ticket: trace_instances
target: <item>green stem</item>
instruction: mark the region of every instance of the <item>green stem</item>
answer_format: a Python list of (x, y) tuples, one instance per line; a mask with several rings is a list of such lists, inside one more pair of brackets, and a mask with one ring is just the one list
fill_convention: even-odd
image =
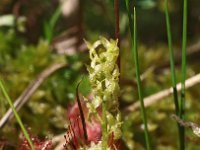
[(134, 6), (134, 30), (133, 45), (134, 46), (133, 49), (134, 58), (136, 67), (136, 75), (138, 90), (140, 102), (141, 107), (142, 115), (143, 120), (145, 129), (145, 137), (147, 150), (150, 150), (149, 133), (148, 134), (147, 120), (146, 113), (144, 105), (144, 102), (142, 89), (140, 75), (140, 70), (138, 56), (137, 43), (136, 39), (137, 41), (136, 32), (136, 11)]
[[(170, 57), (170, 62), (171, 76), (172, 80), (173, 94), (175, 109), (176, 115), (180, 115), (179, 114), (180, 109), (179, 111), (178, 95), (176, 84), (177, 84), (176, 79), (175, 69), (174, 60), (174, 55), (172, 43), (172, 38), (170, 24), (170, 20), (168, 8), (168, 0), (165, 0), (165, 8), (166, 24), (168, 40), (169, 53)], [(180, 145), (183, 145), (182, 134), (181, 135), (182, 129), (180, 128), (182, 128), (179, 123), (177, 123), (179, 135), (179, 141)], [(181, 149), (181, 146), (180, 147)]]
[(144, 125), (145, 133), (146, 149), (149, 150), (151, 149), (150, 146), (149, 134), (148, 130), (147, 123), (146, 111), (144, 106), (144, 102), (142, 88), (140, 76), (140, 70), (138, 56), (137, 44), (136, 29), (136, 11), (134, 7), (134, 16), (132, 21), (132, 18), (129, 6), (129, 0), (126, 0), (126, 6), (128, 14), (129, 20), (129, 24), (131, 36), (132, 44), (132, 50), (134, 57), (135, 64), (136, 70), (136, 75), (138, 90), (139, 97), (140, 101), (142, 116), (143, 121)]
[(0, 81), (0, 87), (3, 93), (3, 94), (8, 102), (10, 106), (11, 107), (15, 117), (22, 130), (23, 133), (29, 144), (30, 144), (31, 150), (35, 150), (35, 149), (30, 137), (29, 136), (29, 135), (22, 122), (12, 102), (12, 101), (8, 95), (6, 90), (1, 80)]
[(165, 7), (166, 23), (167, 28), (168, 44), (169, 49), (170, 61), (170, 67), (171, 71), (172, 83), (173, 89), (174, 101), (176, 114), (178, 115), (179, 111), (178, 97), (176, 83), (177, 85), (176, 78), (175, 70), (174, 59), (174, 54), (172, 44), (172, 38), (171, 34), (170, 21), (168, 9), (168, 0), (165, 0)]
[(102, 114), (103, 118), (102, 127), (102, 150), (106, 150), (107, 148), (108, 135), (107, 130), (107, 118), (106, 114), (107, 110), (107, 102), (104, 100), (103, 99), (102, 106)]
[[(181, 95), (180, 112), (180, 118), (182, 119), (184, 118), (185, 108), (185, 88), (186, 72), (186, 54), (187, 38), (187, 0), (184, 0), (183, 3), (183, 23), (182, 40), (182, 59), (181, 70), (182, 74), (181, 83)], [(181, 150), (184, 150), (185, 148), (185, 131), (184, 127), (181, 127), (181, 137), (183, 142), (180, 146)]]

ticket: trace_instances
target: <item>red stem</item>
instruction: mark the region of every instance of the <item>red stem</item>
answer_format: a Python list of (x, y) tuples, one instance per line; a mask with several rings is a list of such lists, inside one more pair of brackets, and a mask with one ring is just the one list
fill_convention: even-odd
[[(120, 18), (119, 20), (120, 15), (119, 14), (119, 0), (115, 0), (114, 6), (115, 16), (115, 38), (118, 39), (118, 46), (120, 49), (120, 28), (119, 24)], [(117, 62), (119, 69), (120, 71), (120, 54), (119, 54)]]

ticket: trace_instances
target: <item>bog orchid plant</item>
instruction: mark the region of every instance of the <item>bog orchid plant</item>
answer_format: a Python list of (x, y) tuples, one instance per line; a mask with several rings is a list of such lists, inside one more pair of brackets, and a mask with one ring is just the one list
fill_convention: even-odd
[[(77, 103), (68, 111), (69, 123), (68, 131), (65, 137), (66, 141), (65, 146), (64, 144), (65, 149), (86, 150), (120, 150), (120, 139), (122, 134), (121, 129), (121, 116), (118, 107), (118, 98), (120, 89), (118, 84), (119, 80), (119, 71), (118, 67), (116, 63), (119, 53), (119, 49), (117, 46), (117, 41), (113, 40), (108, 40), (100, 36), (100, 39), (93, 43), (86, 42), (89, 51), (91, 62), (87, 67), (89, 74), (89, 78), (92, 89), (92, 93), (93, 95), (92, 100), (85, 98), (82, 101), (79, 97), (78, 90), (77, 86)], [(77, 114), (77, 110), (79, 111)]]

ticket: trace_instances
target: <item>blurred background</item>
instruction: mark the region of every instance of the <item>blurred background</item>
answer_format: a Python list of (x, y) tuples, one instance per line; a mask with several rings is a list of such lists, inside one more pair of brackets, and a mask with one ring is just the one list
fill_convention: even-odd
[[(0, 0), (0, 74), (13, 101), (19, 99), (20, 95), (27, 90), (33, 84), (38, 83), (39, 79), (45, 77), (32, 94), (28, 95), (27, 99), (19, 109), (19, 113), (26, 127), (30, 127), (33, 134), (41, 138), (52, 138), (60, 134), (65, 133), (67, 121), (67, 111), (75, 99), (75, 89), (78, 82), (83, 78), (80, 88), (81, 95), (89, 96), (91, 90), (85, 65), (89, 63), (88, 51), (83, 39), (93, 42), (99, 39), (99, 36), (104, 36), (108, 38), (115, 38), (115, 25), (114, 2), (113, 0), (36, 0)], [(152, 95), (165, 89), (170, 88), (171, 82), (169, 59), (164, 9), (164, 0), (138, 0), (133, 2), (137, 10), (138, 42), (139, 58), (140, 62), (142, 83), (145, 97)], [(122, 149), (131, 149), (141, 150), (145, 149), (145, 145), (142, 124), (141, 114), (139, 109), (128, 109), (138, 101), (137, 90), (134, 65), (130, 47), (130, 37), (127, 14), (124, 0), (120, 0), (120, 34), (121, 80), (120, 84), (121, 90), (120, 105), (120, 109), (122, 113), (123, 127)], [(148, 125), (149, 125), (151, 141), (153, 149), (160, 150), (177, 150), (178, 144), (178, 138), (176, 122), (169, 117), (174, 113), (173, 96), (168, 96), (150, 105), (147, 109)], [(187, 74), (187, 78), (191, 78), (200, 72), (200, 0), (188, 1), (188, 25)], [(169, 0), (169, 7), (173, 40), (173, 45), (175, 52), (176, 73), (178, 82), (180, 82), (181, 76), (180, 70), (181, 62), (182, 22), (182, 0), (177, 1)], [(200, 85), (196, 84), (186, 91), (186, 119), (200, 124), (200, 89)], [(0, 141), (6, 145), (6, 149), (12, 149), (17, 146), (20, 140), (20, 127), (12, 116), (0, 129)], [(195, 150), (200, 149), (200, 140), (188, 129), (186, 132), (187, 150)], [(3, 118), (9, 108), (8, 104), (0, 91), (0, 118)], [(55, 70), (55, 65), (59, 66)], [(50, 71), (53, 67), (54, 71)]]

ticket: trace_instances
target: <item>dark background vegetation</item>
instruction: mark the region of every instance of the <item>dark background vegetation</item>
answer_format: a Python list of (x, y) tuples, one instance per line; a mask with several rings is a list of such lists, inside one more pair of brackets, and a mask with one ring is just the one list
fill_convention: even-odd
[[(113, 1), (107, 0), (89, 0), (79, 1), (79, 5), (68, 4), (60, 9), (73, 10), (67, 14), (60, 13), (59, 6), (64, 4), (56, 0), (0, 0), (0, 74), (13, 101), (18, 98), (31, 82), (46, 68), (55, 63), (66, 63), (68, 66), (57, 71), (52, 75), (48, 77), (30, 98), (28, 102), (20, 109), (19, 113), (26, 127), (31, 127), (33, 134), (43, 138), (47, 136), (52, 137), (65, 132), (67, 121), (66, 114), (69, 104), (73, 103), (75, 98), (75, 89), (78, 81), (84, 77), (80, 90), (84, 96), (88, 96), (90, 92), (90, 87), (87, 76), (85, 64), (89, 64), (88, 52), (82, 38), (92, 42), (98, 39), (99, 36), (105, 36), (109, 38), (115, 38), (115, 18)], [(138, 27), (138, 46), (143, 88), (145, 97), (160, 91), (171, 86), (171, 81), (170, 72), (164, 9), (164, 0), (138, 0), (136, 4)], [(121, 90), (120, 105), (123, 121), (123, 136), (122, 149), (132, 149), (141, 150), (145, 148), (140, 111), (138, 110), (126, 112), (126, 108), (138, 100), (133, 61), (130, 50), (130, 38), (127, 14), (125, 8), (125, 2), (120, 0), (120, 26), (121, 46), (120, 50), (121, 64), (121, 80), (120, 84)], [(178, 144), (178, 139), (176, 122), (169, 117), (174, 113), (174, 108), (172, 96), (169, 96), (152, 105), (147, 108), (147, 114), (150, 131), (151, 142), (153, 149), (164, 150), (177, 150)], [(188, 47), (197, 46), (188, 52), (187, 79), (200, 72), (200, 0), (192, 0), (188, 2)], [(177, 78), (179, 83), (181, 77), (180, 68), (180, 64), (182, 32), (182, 0), (176, 1), (170, 0), (169, 5), (176, 65)], [(186, 91), (186, 118), (196, 123), (200, 123), (200, 105), (199, 101), (200, 97), (199, 85), (196, 85)], [(14, 117), (4, 127), (0, 129), (0, 141), (6, 141), (8, 149), (18, 144), (20, 133), (20, 129)], [(200, 148), (200, 140), (187, 128), (186, 140), (187, 150), (194, 150)], [(0, 96), (0, 118), (4, 116), (9, 107), (3, 96)], [(2, 18), (9, 14), (16, 18), (10, 25), (1, 24)], [(19, 21), (23, 17), (26, 21)]]

